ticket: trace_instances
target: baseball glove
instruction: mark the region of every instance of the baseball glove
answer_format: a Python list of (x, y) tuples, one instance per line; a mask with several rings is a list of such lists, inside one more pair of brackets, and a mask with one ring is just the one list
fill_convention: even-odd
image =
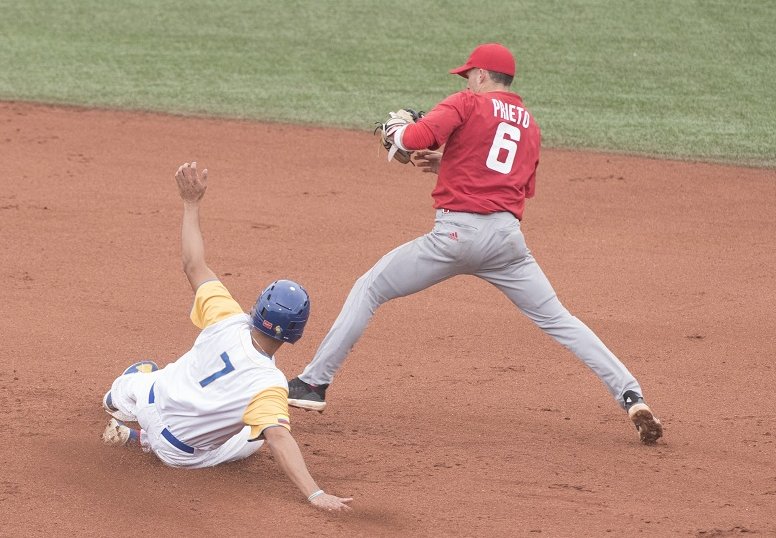
[(411, 156), (412, 152), (400, 149), (394, 142), (394, 135), (400, 128), (410, 123), (414, 123), (425, 115), (424, 111), (417, 112), (411, 109), (401, 109), (396, 112), (390, 112), (387, 120), (383, 123), (377, 122), (377, 126), (374, 132), (376, 134), (380, 131), (380, 141), (383, 146), (388, 152), (388, 161), (394, 159), (403, 164), (411, 163)]

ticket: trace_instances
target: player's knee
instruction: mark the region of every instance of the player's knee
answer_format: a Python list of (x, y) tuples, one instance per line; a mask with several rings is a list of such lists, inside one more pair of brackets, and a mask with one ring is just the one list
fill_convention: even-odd
[(538, 316), (534, 318), (534, 321), (538, 327), (545, 331), (574, 325), (575, 318), (564, 308), (548, 315)]

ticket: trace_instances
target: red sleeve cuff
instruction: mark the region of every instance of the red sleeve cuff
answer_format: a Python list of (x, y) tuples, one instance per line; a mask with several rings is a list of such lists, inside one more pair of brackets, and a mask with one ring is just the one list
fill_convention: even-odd
[(430, 128), (422, 123), (409, 124), (405, 129), (402, 135), (401, 142), (406, 149), (411, 151), (428, 148), (435, 144), (435, 138)]

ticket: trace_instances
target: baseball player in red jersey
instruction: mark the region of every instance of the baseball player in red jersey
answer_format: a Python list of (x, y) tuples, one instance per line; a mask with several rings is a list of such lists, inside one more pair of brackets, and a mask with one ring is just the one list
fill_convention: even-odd
[(640, 385), (623, 364), (584, 323), (569, 313), (560, 302), (553, 288), (528, 249), (520, 226), (526, 199), (534, 196), (541, 137), (540, 128), (519, 97), (509, 89), (515, 73), (515, 62), (511, 52), (500, 44), (486, 44), (476, 47), (464, 65), (450, 71), (467, 79), (467, 89), (449, 96), (416, 123), (406, 122), (398, 128), (395, 121), (387, 139), (401, 151), (445, 148), (443, 153), (419, 151), (421, 169), (439, 173), (432, 195), (437, 219), (431, 232), (389, 252), (355, 283), (336, 321), (301, 375), (289, 382), (289, 405), (320, 411), (324, 410), (326, 389), (377, 308), (389, 300), (418, 292), (453, 276), (469, 273), (495, 285), (534, 323), (582, 360), (604, 383), (613, 397), (628, 413), (645, 445), (653, 443), (662, 436), (662, 425), (644, 401)]
[[(190, 318), (202, 331), (189, 351), (162, 369), (151, 361), (141, 361), (130, 366), (113, 383), (103, 398), (103, 407), (112, 417), (103, 434), (104, 443), (114, 445), (139, 444), (144, 451), (152, 452), (165, 464), (173, 467), (202, 468), (250, 457), (266, 442), (279, 466), (315, 508), (331, 511), (348, 511), (350, 499), (324, 493), (309, 474), (298, 445), (290, 433), (286, 378), (276, 366), (274, 354), (285, 342), (293, 344), (301, 338), (310, 312), (309, 296), (295, 281), (279, 280), (269, 285), (258, 298), (250, 314), (246, 314), (205, 262), (204, 245), (199, 223), (199, 204), (207, 187), (207, 169), (199, 175), (195, 162), (178, 167), (176, 179), (184, 206), (182, 230), (182, 255), (184, 269), (195, 295)], [(139, 422), (140, 429), (129, 428), (124, 421)]]

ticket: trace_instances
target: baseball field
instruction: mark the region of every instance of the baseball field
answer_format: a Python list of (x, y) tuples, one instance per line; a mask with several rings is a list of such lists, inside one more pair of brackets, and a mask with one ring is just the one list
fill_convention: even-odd
[[(771, 403), (776, 377), (776, 246), (776, 109), (773, 105), (776, 5), (762, 0), (628, 3), (611, 0), (454, 2), (137, 0), (0, 1), (0, 276), (4, 285), (0, 337), (0, 536), (616, 536), (776, 536), (776, 414)], [(529, 201), (522, 225), (529, 245), (567, 308), (588, 324), (637, 376), (666, 433), (654, 447), (641, 445), (632, 424), (590, 371), (525, 318), (492, 285), (462, 276), (381, 307), (329, 390), (325, 414), (292, 410), (292, 429), (314, 478), (329, 492), (354, 498), (352, 513), (337, 517), (313, 510), (264, 449), (249, 460), (200, 471), (173, 470), (140, 450), (104, 446), (99, 437), (108, 419), (99, 402), (112, 381), (129, 363), (146, 358), (165, 366), (190, 348), (199, 331), (187, 319), (193, 296), (179, 263), (181, 204), (172, 175), (181, 163), (195, 159), (211, 173), (201, 215), (208, 262), (246, 310), (267, 282), (288, 277), (304, 284), (312, 297), (312, 314), (303, 340), (278, 352), (278, 365), (290, 379), (307, 364), (338, 313), (352, 283), (387, 251), (431, 229), (433, 175), (387, 161), (370, 129), (391, 110), (407, 106), (426, 110), (464, 84), (446, 71), (462, 63), (475, 45), (493, 40), (507, 45), (517, 56), (516, 90), (542, 127), (545, 142), (535, 198)]]

